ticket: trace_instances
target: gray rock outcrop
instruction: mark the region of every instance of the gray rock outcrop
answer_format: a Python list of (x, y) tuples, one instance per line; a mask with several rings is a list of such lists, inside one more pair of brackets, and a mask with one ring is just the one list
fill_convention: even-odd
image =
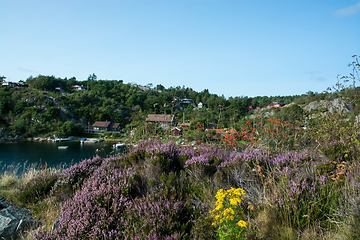
[(345, 100), (339, 98), (329, 101), (324, 100), (312, 102), (305, 107), (304, 106), (304, 110), (309, 111), (314, 110), (318, 110), (324, 108), (328, 109), (330, 113), (339, 112), (343, 114), (347, 112), (349, 112), (353, 111), (353, 107), (352, 105), (347, 103)]
[(0, 196), (0, 239), (10, 240), (11, 239), (19, 239), (20, 234), (24, 231), (36, 227), (40, 223), (32, 218), (32, 215), (29, 210), (13, 206), (9, 201)]

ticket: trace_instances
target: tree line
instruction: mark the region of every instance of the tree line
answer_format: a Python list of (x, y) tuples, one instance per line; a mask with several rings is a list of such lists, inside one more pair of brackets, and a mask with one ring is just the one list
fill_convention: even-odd
[[(179, 122), (201, 122), (206, 126), (213, 124), (220, 128), (239, 128), (247, 115), (251, 114), (248, 109), (249, 106), (257, 106), (264, 107), (273, 102), (288, 104), (292, 102), (303, 103), (324, 98), (324, 94), (309, 92), (303, 95), (285, 96), (231, 97), (227, 99), (223, 96), (210, 93), (208, 89), (198, 92), (189, 87), (181, 86), (166, 88), (160, 84), (154, 87), (148, 83), (146, 91), (135, 84), (125, 83), (121, 80), (98, 80), (94, 73), (89, 75), (88, 80), (78, 81), (75, 77), (67, 78), (40, 75), (36, 77), (31, 76), (24, 81), (30, 88), (13, 88), (6, 86), (0, 87), (0, 123), (3, 130), (13, 136), (17, 135), (26, 136), (53, 134), (68, 135), (81, 134), (88, 125), (98, 121), (108, 121), (120, 123), (124, 131), (142, 125), (147, 115), (151, 113), (164, 114), (174, 114)], [(202, 102), (206, 104), (204, 108), (195, 110), (193, 104), (183, 104), (178, 100), (183, 98), (192, 99), (195, 104)], [(71, 88), (75, 85), (84, 85), (86, 90), (75, 91)]]

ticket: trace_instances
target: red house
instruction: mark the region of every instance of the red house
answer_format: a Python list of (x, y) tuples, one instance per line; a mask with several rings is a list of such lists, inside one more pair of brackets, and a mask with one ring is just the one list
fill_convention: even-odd
[(268, 108), (282, 108), (285, 104), (280, 103), (276, 102), (269, 104)]

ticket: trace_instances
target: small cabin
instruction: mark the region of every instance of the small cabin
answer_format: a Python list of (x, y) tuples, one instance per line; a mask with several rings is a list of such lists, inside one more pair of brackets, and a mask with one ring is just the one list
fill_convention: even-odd
[(145, 121), (148, 123), (152, 122), (155, 123), (160, 123), (161, 127), (165, 127), (174, 126), (176, 123), (175, 119), (175, 115), (157, 114), (149, 114)]
[(118, 123), (114, 123), (107, 121), (96, 121), (92, 126), (94, 132), (99, 132), (110, 131), (114, 132), (119, 131), (120, 124)]

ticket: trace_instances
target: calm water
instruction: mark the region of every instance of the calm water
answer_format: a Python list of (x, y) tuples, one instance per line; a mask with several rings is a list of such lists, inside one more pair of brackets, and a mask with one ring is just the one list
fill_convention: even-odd
[[(77, 163), (85, 159), (91, 158), (96, 155), (103, 157), (115, 152), (112, 147), (112, 143), (103, 143), (105, 142), (96, 143), (82, 144), (78, 141), (66, 141), (64, 142), (22, 142), (0, 143), (0, 172), (5, 165), (14, 165), (26, 163), (28, 165), (36, 163), (42, 164), (46, 164), (50, 167), (52, 167), (66, 164), (68, 167), (72, 164)], [(58, 149), (59, 146), (68, 146), (68, 149)], [(120, 152), (120, 150), (116, 150), (115, 153)], [(97, 148), (100, 151), (96, 151)]]

